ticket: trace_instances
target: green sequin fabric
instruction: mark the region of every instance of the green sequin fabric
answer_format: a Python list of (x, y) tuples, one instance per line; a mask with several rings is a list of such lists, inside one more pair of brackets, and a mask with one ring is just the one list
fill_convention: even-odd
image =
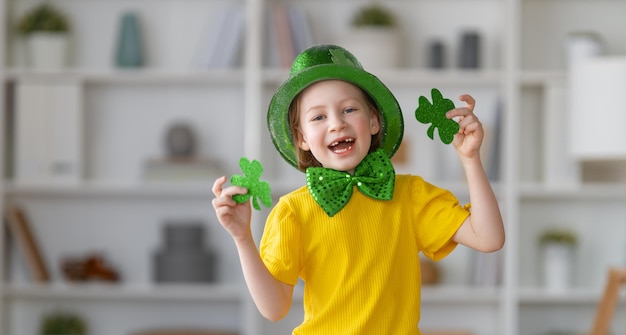
[(354, 175), (348, 173), (327, 168), (317, 167), (309, 167), (306, 171), (307, 186), (314, 199), (327, 214), (331, 217), (337, 213), (347, 204), (351, 197), (355, 186), (362, 193), (375, 199), (384, 200), (391, 200), (393, 196), (394, 185), (395, 181), (395, 172), (388, 156), (382, 149), (376, 151), (367, 155), (361, 163), (356, 167)]

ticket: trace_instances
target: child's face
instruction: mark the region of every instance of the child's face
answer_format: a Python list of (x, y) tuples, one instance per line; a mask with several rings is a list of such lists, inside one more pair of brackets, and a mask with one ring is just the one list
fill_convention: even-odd
[(371, 111), (365, 97), (360, 89), (353, 85), (339, 80), (327, 80), (313, 84), (305, 89), (301, 94), (299, 108), (299, 123), (298, 146), (305, 151), (310, 151), (313, 155), (324, 167), (353, 173), (355, 168), (369, 152), (371, 141), (371, 136), (377, 134), (380, 129), (380, 123), (375, 113)]

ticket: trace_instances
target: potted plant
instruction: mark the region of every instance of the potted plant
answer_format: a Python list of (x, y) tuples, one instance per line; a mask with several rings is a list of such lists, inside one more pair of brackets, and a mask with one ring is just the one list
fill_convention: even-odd
[(340, 45), (355, 54), (365, 69), (372, 68), (388, 68), (400, 66), (401, 60), (401, 43), (400, 32), (397, 18), (393, 12), (379, 4), (372, 4), (359, 8), (352, 18), (350, 27), (345, 35), (341, 37)]
[(356, 14), (353, 19), (352, 24), (358, 27), (369, 27), (373, 26), (384, 27), (394, 27), (396, 24), (396, 19), (394, 15), (387, 9), (381, 5), (373, 4), (361, 8)]
[(573, 256), (574, 250), (577, 245), (578, 241), (577, 235), (571, 229), (556, 228), (552, 228), (543, 232), (539, 237), (539, 243), (541, 247), (542, 253), (544, 284), (547, 289), (553, 291), (562, 291), (568, 288), (571, 284)]
[(61, 10), (46, 2), (44, 2), (28, 10), (18, 21), (16, 25), (17, 32), (25, 38), (27, 58), (30, 66), (40, 69), (53, 69), (65, 66), (67, 59), (67, 54), (70, 26), (69, 20)]
[(87, 335), (87, 326), (85, 321), (78, 315), (69, 312), (59, 311), (55, 311), (45, 316), (42, 321), (40, 333), (42, 335)]

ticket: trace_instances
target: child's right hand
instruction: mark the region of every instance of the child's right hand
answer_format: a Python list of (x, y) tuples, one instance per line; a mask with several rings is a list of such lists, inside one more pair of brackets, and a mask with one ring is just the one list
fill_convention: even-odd
[(231, 236), (236, 240), (240, 240), (252, 238), (250, 225), (251, 217), (251, 208), (250, 201), (240, 204), (236, 203), (231, 197), (236, 194), (246, 194), (248, 190), (242, 187), (236, 186), (222, 187), (226, 182), (226, 177), (222, 176), (215, 181), (212, 190), (216, 197), (212, 200), (212, 204), (215, 210), (218, 219), (220, 223)]

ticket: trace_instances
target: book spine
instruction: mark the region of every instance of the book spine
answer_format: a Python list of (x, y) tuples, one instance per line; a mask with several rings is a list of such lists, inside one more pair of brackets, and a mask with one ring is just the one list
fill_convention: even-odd
[(293, 38), (286, 5), (282, 4), (275, 4), (273, 8), (273, 20), (277, 42), (279, 57), (279, 63), (281, 67), (289, 68), (295, 57), (295, 49), (293, 43)]
[(14, 171), (16, 180), (20, 181), (40, 179), (47, 175), (47, 162), (45, 142), (45, 115), (44, 111), (48, 98), (44, 85), (33, 83), (22, 83), (16, 84), (15, 147), (15, 164)]
[(16, 146), (15, 177), (16, 181), (63, 182), (78, 182), (82, 175), (82, 133), (81, 86), (77, 83), (72, 82), (54, 83), (44, 83), (24, 81), (17, 84), (16, 93)]
[(11, 233), (14, 238), (21, 253), (22, 253), (28, 267), (34, 279), (38, 282), (48, 282), (50, 279), (50, 275), (38, 244), (36, 240), (27, 217), (22, 209), (11, 205), (7, 210), (5, 217)]

